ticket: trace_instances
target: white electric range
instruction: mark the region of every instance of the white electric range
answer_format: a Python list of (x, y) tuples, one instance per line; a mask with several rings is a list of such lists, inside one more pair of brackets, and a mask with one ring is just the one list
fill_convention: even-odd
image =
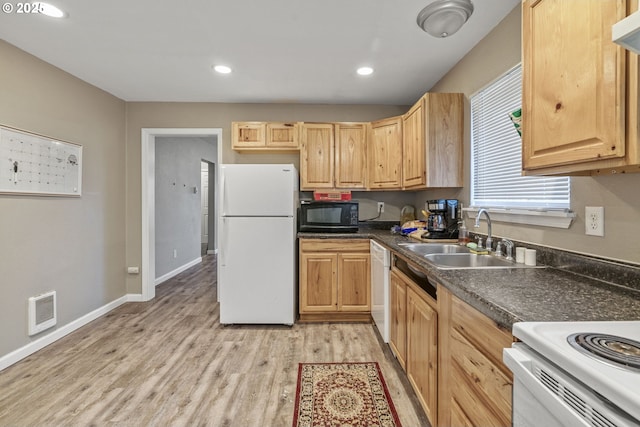
[(640, 426), (640, 321), (607, 321), (603, 322), (523, 322), (514, 324), (512, 332), (521, 342), (514, 343), (512, 348), (504, 349), (503, 357), (506, 364), (514, 373), (513, 399), (513, 426), (569, 426), (614, 427)]

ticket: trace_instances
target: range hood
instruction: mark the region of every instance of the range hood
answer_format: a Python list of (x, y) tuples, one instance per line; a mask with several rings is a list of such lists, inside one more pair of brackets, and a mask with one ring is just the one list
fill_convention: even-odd
[(640, 54), (640, 11), (636, 11), (612, 26), (612, 38), (613, 42), (618, 44), (631, 51), (637, 54)]

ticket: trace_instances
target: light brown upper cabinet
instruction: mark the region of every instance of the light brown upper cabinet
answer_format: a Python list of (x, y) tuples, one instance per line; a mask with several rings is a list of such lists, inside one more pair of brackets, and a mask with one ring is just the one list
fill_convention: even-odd
[(299, 132), (299, 127), (297, 123), (268, 122), (266, 125), (266, 147), (273, 148), (283, 148), (295, 150), (299, 148), (298, 138)]
[(333, 124), (321, 123), (303, 123), (301, 134), (300, 159), (300, 168), (301, 190), (308, 190), (332, 188), (351, 189), (364, 189), (366, 185), (366, 123), (337, 123)]
[(300, 164), (300, 190), (310, 190), (322, 188), (333, 188), (334, 184), (334, 128), (332, 124), (320, 123), (303, 123), (301, 131)]
[(557, 0), (525, 0), (522, 7), (523, 55), (523, 112), (522, 116), (523, 168), (526, 175), (565, 175), (589, 173), (593, 174), (640, 170), (640, 154), (638, 148), (638, 56), (630, 53), (611, 41), (611, 26), (637, 8), (637, 1), (613, 0), (583, 0), (578, 7), (572, 2)]
[(293, 151), (299, 149), (299, 124), (294, 122), (232, 122), (232, 149), (239, 151)]
[(367, 169), (366, 156), (366, 143), (367, 125), (360, 123), (337, 123), (335, 126), (335, 187), (349, 189), (364, 189), (366, 186), (366, 173)]
[(232, 122), (232, 148), (236, 150), (256, 148), (265, 146), (265, 134), (266, 124), (263, 122)]
[(452, 187), (461, 187), (463, 183), (463, 138), (464, 126), (463, 95), (458, 93), (427, 93), (403, 116), (402, 133), (402, 187), (409, 189)]
[(399, 116), (371, 122), (370, 137), (367, 150), (368, 164), (368, 187), (371, 189), (400, 189), (402, 185), (401, 177), (402, 163), (402, 118)]

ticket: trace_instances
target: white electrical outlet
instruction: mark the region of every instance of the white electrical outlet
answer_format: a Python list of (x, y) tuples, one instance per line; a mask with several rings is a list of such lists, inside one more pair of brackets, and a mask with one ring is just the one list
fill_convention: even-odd
[(384, 211), (384, 202), (377, 202), (378, 207), (378, 211), (379, 213), (383, 213)]
[(585, 206), (585, 231), (586, 235), (600, 236), (603, 237), (604, 235), (604, 207), (595, 207)]
[(173, 252), (173, 258), (177, 258), (177, 249), (174, 249)]

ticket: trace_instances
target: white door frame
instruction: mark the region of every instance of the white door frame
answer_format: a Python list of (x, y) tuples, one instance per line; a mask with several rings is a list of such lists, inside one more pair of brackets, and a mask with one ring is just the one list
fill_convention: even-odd
[[(156, 137), (216, 137), (217, 149), (215, 162), (219, 165), (222, 160), (222, 128), (142, 128), (141, 133), (141, 200), (142, 228), (141, 232), (142, 246), (141, 278), (142, 284), (142, 301), (147, 301), (155, 298), (155, 147)], [(216, 187), (216, 200), (214, 208), (215, 219), (214, 224), (218, 223), (219, 192)], [(215, 233), (216, 249), (218, 246), (218, 233)], [(220, 168), (215, 168), (217, 175)], [(217, 176), (216, 185), (219, 181)]]

